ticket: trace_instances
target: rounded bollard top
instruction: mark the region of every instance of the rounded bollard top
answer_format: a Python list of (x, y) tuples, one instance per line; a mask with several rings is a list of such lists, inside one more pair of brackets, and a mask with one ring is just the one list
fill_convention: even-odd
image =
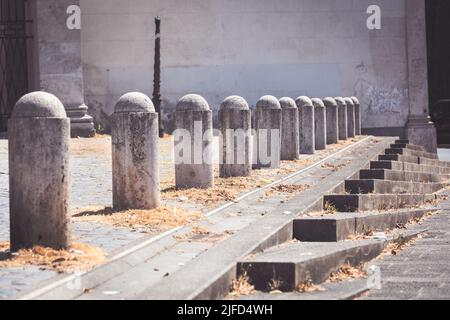
[(271, 95), (268, 95), (261, 97), (258, 101), (255, 108), (259, 109), (272, 110), (281, 109), (281, 107), (280, 103), (277, 98)]
[(347, 97), (345, 97), (344, 100), (347, 105), (354, 106), (354, 103), (352, 99)]
[(327, 97), (323, 99), (322, 100), (325, 106), (329, 107), (336, 106), (337, 106), (337, 103), (335, 99), (331, 97)]
[(300, 108), (306, 106), (313, 106), (313, 104), (310, 98), (305, 96), (299, 96), (295, 101), (298, 107)]
[(250, 110), (249, 106), (246, 100), (243, 98), (239, 96), (232, 96), (228, 97), (222, 102), (220, 106), (220, 110)]
[(292, 98), (288, 97), (284, 97), (279, 100), (282, 109), (297, 109), (297, 106), (295, 102)]
[(337, 97), (333, 99), (336, 101), (336, 102), (338, 106), (346, 106), (346, 102), (345, 102), (344, 98), (340, 97)]
[(319, 108), (324, 108), (325, 106), (322, 100), (318, 98), (314, 98), (310, 100), (312, 101), (314, 107)]
[(46, 92), (40, 91), (29, 93), (20, 98), (14, 107), (10, 118), (59, 118), (63, 119), (68, 117), (67, 116), (64, 106), (60, 100), (54, 95)]
[(357, 97), (353, 96), (351, 97), (350, 97), (354, 104), (355, 105), (359, 105), (360, 103)]
[(188, 94), (179, 99), (176, 106), (176, 111), (208, 111), (211, 109), (210, 108), (207, 101), (201, 96), (196, 94)]
[(155, 109), (152, 100), (146, 95), (142, 93), (138, 92), (130, 92), (121, 96), (117, 102), (115, 106), (115, 113), (141, 112), (151, 113), (155, 113)]

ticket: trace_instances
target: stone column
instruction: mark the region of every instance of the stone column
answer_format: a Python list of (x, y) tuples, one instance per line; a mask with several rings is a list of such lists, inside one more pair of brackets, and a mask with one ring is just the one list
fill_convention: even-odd
[(282, 110), (282, 123), (281, 146), (281, 160), (294, 160), (299, 159), (299, 116), (298, 109), (295, 102), (292, 98), (284, 97), (279, 100)]
[(299, 112), (299, 119), (300, 141), (300, 154), (314, 154), (315, 150), (315, 124), (314, 107), (312, 102), (310, 98), (303, 96), (296, 99), (296, 104), (298, 108)]
[(37, 245), (59, 249), (66, 249), (70, 243), (68, 206), (69, 208), (69, 152), (70, 122), (66, 115), (63, 104), (53, 95), (43, 92), (33, 92), (22, 97), (14, 107), (9, 124), (9, 171), (10, 193), (10, 228), (11, 250), (16, 251), (23, 248), (30, 248)]
[(190, 94), (181, 98), (177, 104), (175, 114), (175, 130), (174, 134), (175, 154), (175, 174), (176, 186), (179, 189), (194, 188), (206, 189), (214, 186), (212, 147), (213, 138), (212, 125), (212, 113), (207, 102), (203, 97), (194, 94)]
[(282, 118), (281, 107), (278, 99), (273, 96), (267, 95), (269, 96), (263, 96), (256, 104), (255, 126), (256, 134), (256, 143), (255, 147), (256, 157), (256, 168), (278, 168), (280, 164), (281, 134)]
[(346, 104), (347, 108), (347, 134), (349, 138), (354, 138), (355, 136), (355, 107), (352, 99), (345, 97), (344, 100)]
[(338, 107), (336, 101), (330, 97), (322, 99), (326, 109), (326, 120), (327, 144), (334, 144), (338, 143), (338, 138), (339, 140), (338, 133), (339, 129), (338, 116)]
[(250, 176), (252, 167), (251, 140), (252, 136), (251, 127), (251, 111), (246, 101), (242, 97), (232, 96), (225, 99), (220, 106), (219, 115), (219, 120), (222, 139), (220, 149), (222, 153), (220, 168), (220, 176), (225, 178), (229, 177)]
[(346, 140), (348, 139), (347, 118), (347, 106), (343, 98), (341, 97), (336, 97), (335, 100), (338, 106), (338, 114), (339, 134), (339, 140)]
[(355, 135), (360, 136), (361, 134), (361, 111), (360, 104), (359, 100), (355, 97), (351, 97), (352, 100), (354, 105), (355, 111)]
[(428, 89), (427, 50), (426, 31), (425, 8), (425, 0), (405, 0), (406, 12), (407, 53), (408, 61), (409, 107), (409, 115), (406, 127), (406, 135), (410, 143), (424, 146), (428, 152), (437, 152), (437, 145), (436, 130), (434, 125), (430, 119)]
[(71, 136), (92, 137), (95, 133), (93, 118), (87, 114), (88, 108), (84, 102), (83, 72), (81, 54), (81, 36), (80, 29), (68, 29), (67, 20), (69, 16), (67, 12), (68, 6), (79, 5), (79, 0), (35, 0), (35, 8), (34, 21), (36, 31), (34, 37), (34, 72), (37, 79), (36, 88), (54, 94), (60, 98), (71, 121)]
[(315, 150), (326, 150), (326, 115), (325, 106), (321, 99), (314, 98), (310, 101), (312, 101), (314, 107), (314, 111), (315, 123), (314, 122), (315, 130)]
[(112, 136), (112, 163), (113, 185), (113, 207), (118, 210), (139, 209), (152, 209), (160, 206), (159, 159), (159, 144), (158, 117), (150, 98), (141, 93), (134, 92), (123, 95), (118, 101), (115, 107), (115, 111), (111, 118)]

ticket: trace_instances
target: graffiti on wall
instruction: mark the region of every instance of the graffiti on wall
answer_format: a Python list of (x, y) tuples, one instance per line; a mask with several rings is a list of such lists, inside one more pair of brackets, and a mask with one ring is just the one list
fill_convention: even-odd
[(358, 76), (353, 88), (355, 96), (361, 99), (361, 104), (365, 111), (364, 113), (366, 117), (378, 115), (398, 115), (402, 113), (402, 109), (408, 98), (408, 90), (394, 87), (390, 87), (380, 84), (374, 84), (371, 80), (368, 74), (368, 68), (364, 62), (362, 62), (355, 67), (358, 74)]

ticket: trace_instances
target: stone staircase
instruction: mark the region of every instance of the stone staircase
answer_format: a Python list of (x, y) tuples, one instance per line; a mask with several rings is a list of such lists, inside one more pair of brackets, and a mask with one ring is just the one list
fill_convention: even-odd
[[(358, 179), (346, 180), (337, 193), (323, 196), (324, 211), (295, 219), (292, 225), (293, 241), (278, 245), (247, 257), (237, 264), (237, 276), (246, 275), (256, 290), (264, 292), (275, 290), (286, 292), (296, 291), (299, 285), (306, 283), (320, 284), (327, 280), (332, 272), (338, 271), (340, 267), (346, 264), (356, 266), (369, 261), (381, 254), (387, 244), (400, 240), (404, 241), (414, 237), (425, 230), (410, 230), (403, 228), (408, 222), (425, 216), (430, 212), (436, 211), (436, 202), (440, 197), (438, 192), (447, 186), (450, 175), (450, 162), (439, 161), (436, 154), (425, 152), (423, 147), (409, 144), (407, 140), (397, 140), (375, 161), (371, 161), (369, 169), (360, 170)], [(375, 232), (383, 232), (381, 237), (373, 237)]]

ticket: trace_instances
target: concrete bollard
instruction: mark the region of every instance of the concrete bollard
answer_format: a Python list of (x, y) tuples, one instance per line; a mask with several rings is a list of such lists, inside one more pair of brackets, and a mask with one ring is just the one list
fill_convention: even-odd
[(282, 123), (282, 113), (280, 103), (276, 97), (268, 95), (260, 98), (256, 105), (255, 123), (256, 137), (255, 149), (256, 163), (255, 168), (278, 168), (280, 165), (281, 129)]
[(330, 97), (322, 99), (326, 109), (326, 120), (327, 144), (334, 144), (338, 143), (339, 136), (338, 135), (339, 128), (338, 117), (338, 107), (336, 101)]
[(113, 185), (113, 207), (118, 210), (139, 209), (152, 209), (160, 206), (159, 156), (158, 116), (150, 98), (141, 93), (131, 92), (122, 96), (116, 104), (114, 113), (111, 118), (112, 136), (112, 163)]
[(56, 96), (44, 92), (34, 92), (24, 96), (16, 103), (9, 121), (9, 167), (10, 199), (10, 243), (12, 252), (25, 248), (30, 248), (37, 245), (57, 249), (64, 249), (70, 246), (69, 218), (68, 214), (69, 200), (69, 155), (70, 121), (67, 116), (63, 105)]
[(252, 167), (251, 140), (252, 136), (251, 125), (251, 111), (246, 101), (242, 97), (236, 96), (232, 96), (225, 99), (220, 106), (219, 115), (219, 120), (222, 137), (222, 145), (220, 149), (222, 153), (220, 165), (220, 177), (231, 177), (250, 176)]
[(354, 138), (355, 136), (355, 107), (352, 99), (350, 98), (344, 98), (344, 100), (347, 106), (347, 123), (348, 137), (350, 138)]
[(358, 135), (358, 136), (362, 134), (361, 127), (361, 115), (360, 104), (359, 100), (355, 97), (351, 97), (355, 107), (355, 134)]
[(281, 145), (281, 160), (294, 160), (299, 159), (299, 116), (298, 109), (294, 100), (288, 97), (284, 97), (279, 100), (282, 110), (282, 122)]
[(201, 96), (194, 94), (190, 94), (181, 98), (177, 104), (175, 114), (175, 130), (174, 134), (175, 156), (175, 173), (176, 187), (179, 189), (194, 188), (205, 189), (214, 187), (213, 162), (213, 150), (212, 113), (206, 100)]
[(310, 101), (312, 101), (314, 107), (315, 123), (314, 122), (315, 129), (315, 150), (326, 150), (326, 113), (325, 106), (321, 99), (314, 98)]
[(339, 134), (339, 140), (346, 140), (348, 139), (347, 118), (347, 106), (343, 98), (341, 97), (336, 97), (335, 100), (337, 104), (338, 108), (338, 114)]
[(300, 154), (314, 154), (315, 150), (315, 124), (314, 107), (312, 102), (310, 98), (303, 96), (296, 99), (296, 104), (298, 108), (299, 112), (299, 120), (300, 142)]

